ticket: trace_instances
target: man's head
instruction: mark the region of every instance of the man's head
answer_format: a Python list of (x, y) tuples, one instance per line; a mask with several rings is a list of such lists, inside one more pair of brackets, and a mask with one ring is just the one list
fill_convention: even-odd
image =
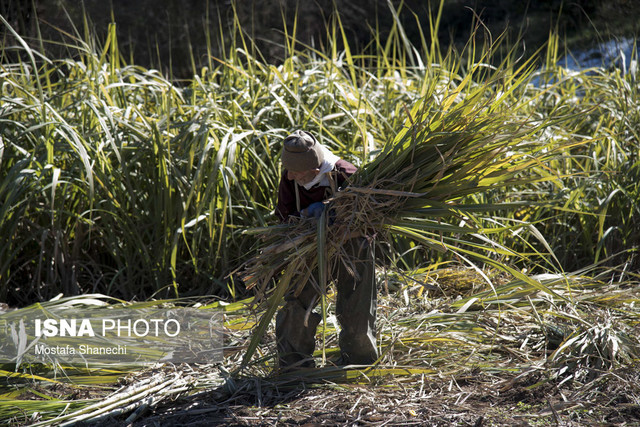
[(288, 136), (283, 142), (282, 163), (288, 174), (287, 179), (294, 180), (303, 185), (312, 181), (317, 175), (324, 160), (324, 156), (321, 144), (315, 138), (311, 133), (301, 130), (297, 130)]

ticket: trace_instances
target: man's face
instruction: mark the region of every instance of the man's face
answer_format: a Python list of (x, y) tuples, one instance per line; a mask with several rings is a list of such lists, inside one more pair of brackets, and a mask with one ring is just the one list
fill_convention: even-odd
[(290, 180), (294, 180), (300, 185), (304, 185), (312, 181), (319, 173), (319, 169), (310, 169), (312, 170), (300, 171), (287, 171), (287, 178)]

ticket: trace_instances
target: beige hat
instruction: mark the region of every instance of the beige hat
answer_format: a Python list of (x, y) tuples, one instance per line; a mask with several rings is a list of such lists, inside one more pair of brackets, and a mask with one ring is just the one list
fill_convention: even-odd
[(298, 172), (319, 168), (324, 159), (323, 151), (321, 145), (311, 133), (301, 130), (297, 130), (285, 138), (283, 145), (283, 150), (281, 160), (284, 168), (291, 171)]

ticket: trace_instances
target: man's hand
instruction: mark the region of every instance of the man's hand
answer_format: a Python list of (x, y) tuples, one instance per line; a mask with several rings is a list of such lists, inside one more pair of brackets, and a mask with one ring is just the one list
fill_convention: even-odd
[(315, 202), (310, 205), (306, 208), (301, 211), (301, 215), (304, 217), (311, 218), (320, 218), (321, 215), (324, 210), (325, 206), (322, 202)]

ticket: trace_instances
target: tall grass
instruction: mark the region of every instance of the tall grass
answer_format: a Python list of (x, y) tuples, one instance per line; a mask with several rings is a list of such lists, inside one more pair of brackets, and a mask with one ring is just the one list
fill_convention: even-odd
[[(563, 177), (560, 186), (541, 185), (533, 189), (536, 197), (561, 201), (552, 211), (542, 210), (522, 214), (525, 219), (551, 217), (542, 226), (566, 269), (573, 269), (604, 260), (610, 265), (625, 265), (627, 269), (636, 270), (639, 266), (637, 257), (638, 241), (637, 225), (640, 218), (638, 208), (638, 163), (640, 119), (638, 112), (638, 95), (639, 85), (637, 72), (623, 74), (621, 69), (591, 69), (578, 72), (564, 69), (556, 65), (557, 57), (550, 48), (546, 69), (540, 70), (541, 86), (530, 90), (545, 91), (550, 81), (555, 88), (539, 99), (543, 101), (534, 105), (534, 114), (540, 115), (559, 110), (568, 111), (574, 119), (553, 130), (553, 138), (564, 140), (587, 136), (591, 138), (588, 144), (568, 150), (564, 156), (551, 164), (558, 175)], [(551, 36), (550, 46), (557, 44), (557, 37)], [(634, 53), (631, 61), (639, 60)]]
[[(241, 36), (230, 44), (227, 58), (213, 58), (216, 68), (203, 70), (182, 90), (154, 71), (127, 64), (118, 52), (115, 25), (102, 48), (76, 37), (67, 48), (80, 58), (53, 62), (41, 57), (24, 43), (18, 46), (34, 63), (3, 64), (2, 85), (3, 194), (2, 247), (0, 258), (1, 298), (19, 302), (47, 299), (61, 292), (67, 294), (98, 291), (128, 299), (148, 297), (166, 288), (174, 295), (215, 293), (236, 288), (223, 279), (245, 256), (253, 242), (237, 236), (236, 230), (267, 223), (278, 178), (278, 141), (296, 127), (315, 129), (329, 146), (346, 155), (356, 146), (372, 148), (391, 133), (400, 107), (393, 99), (408, 102), (420, 95), (401, 93), (397, 78), (376, 77), (362, 68), (363, 94), (352, 79), (356, 66), (344, 64), (344, 56), (334, 50), (330, 57), (316, 51), (311, 57), (295, 52), (279, 67), (260, 62), (249, 54), (251, 48)], [(377, 124), (370, 131), (367, 122)]]
[[(178, 295), (224, 293), (236, 296), (244, 289), (227, 276), (250, 255), (255, 241), (239, 233), (244, 229), (270, 224), (279, 172), (280, 140), (294, 128), (308, 128), (335, 152), (359, 165), (367, 163), (385, 143), (393, 140), (407, 122), (408, 113), (419, 100), (436, 105), (464, 100), (466, 88), (456, 97), (442, 98), (460, 85), (477, 90), (489, 75), (518, 76), (522, 71), (517, 47), (500, 60), (491, 55), (496, 46), (469, 44), (464, 52), (444, 49), (423, 34), (422, 46), (410, 46), (395, 11), (395, 25), (385, 41), (376, 36), (374, 44), (357, 53), (350, 49), (338, 14), (327, 25), (329, 45), (322, 49), (300, 46), (293, 33), (288, 33), (287, 56), (280, 65), (267, 64), (235, 21), (235, 36), (227, 41), (223, 58), (209, 57), (207, 67), (196, 70), (193, 80), (179, 87), (156, 71), (129, 64), (119, 53), (115, 24), (101, 45), (89, 36), (68, 36), (69, 59), (52, 62), (14, 33), (15, 44), (3, 46), (3, 51), (18, 50), (23, 62), (2, 61), (0, 104), (0, 299), (20, 304), (63, 294), (101, 292), (126, 299), (147, 298), (155, 294)], [(633, 262), (627, 268), (638, 266), (633, 252), (638, 242), (638, 76), (604, 69), (573, 73), (556, 66), (557, 38), (552, 37), (537, 86), (532, 79), (521, 80), (512, 88), (493, 86), (496, 95), (532, 121), (549, 121), (561, 116), (565, 118), (536, 137), (539, 147), (591, 140), (529, 170), (531, 176), (545, 179), (471, 195), (464, 203), (487, 204), (527, 200), (542, 203), (504, 214), (500, 222), (528, 221), (536, 224), (513, 235), (513, 231), (495, 234), (495, 240), (517, 252), (546, 251), (534, 236), (544, 236), (564, 269), (571, 269), (605, 259), (616, 263)], [(447, 257), (399, 237), (396, 247), (406, 267)], [(430, 32), (436, 32), (439, 14), (434, 15)]]

